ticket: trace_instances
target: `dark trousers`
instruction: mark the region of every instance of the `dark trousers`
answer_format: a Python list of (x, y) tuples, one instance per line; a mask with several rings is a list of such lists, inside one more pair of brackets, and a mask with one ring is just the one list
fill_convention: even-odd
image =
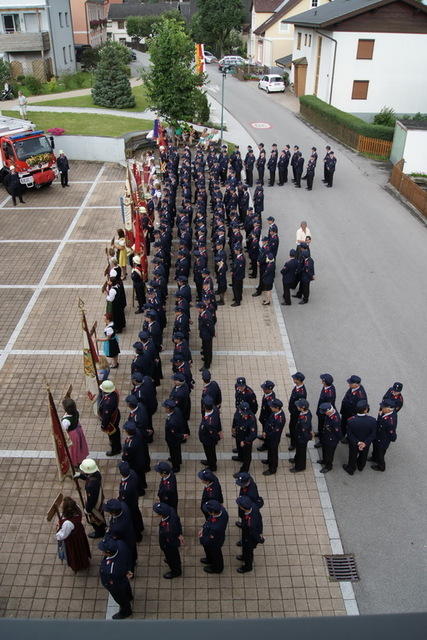
[(176, 575), (181, 575), (182, 571), (180, 554), (178, 547), (167, 547), (163, 549), (165, 557), (167, 563), (172, 573)]
[(334, 456), (336, 448), (336, 445), (322, 445), (322, 456), (324, 467), (330, 470), (332, 469), (333, 465)]
[(234, 299), (237, 304), (240, 304), (242, 299), (243, 285), (243, 280), (237, 280), (233, 279), (232, 282), (232, 286)]
[(333, 185), (333, 181), (334, 171), (328, 171), (327, 176), (327, 185), (330, 187), (334, 186)]
[(304, 302), (308, 302), (310, 293), (310, 281), (301, 281), (300, 286), (300, 288)]
[(247, 542), (243, 536), (242, 541), (242, 553), (244, 566), (249, 569), (252, 569), (253, 565), (254, 552), (254, 548), (251, 542)]
[(307, 443), (300, 443), (296, 442), (295, 461), (295, 470), (301, 471), (306, 469), (306, 459)]
[(210, 339), (202, 339), (202, 350), (204, 358), (204, 365), (206, 369), (209, 369), (211, 365), (212, 359), (212, 338), (208, 338)]
[(246, 182), (250, 188), (251, 187), (253, 186), (253, 169), (246, 169)]
[(172, 467), (173, 467), (174, 471), (179, 470), (182, 463), (181, 448), (181, 443), (173, 443), (167, 442), (168, 447), (170, 455)]
[(324, 164), (324, 177), (323, 181), (326, 182), (328, 182), (328, 170), (326, 166), (326, 164)]
[(350, 416), (351, 415), (341, 414), (341, 430), (344, 438), (345, 436), (346, 438), (347, 428), (347, 422)]
[(136, 538), (137, 542), (140, 542), (142, 539), (142, 534), (144, 530), (143, 518), (140, 510), (137, 504), (129, 508), (132, 520), (133, 525), (135, 530)]
[(258, 263), (256, 258), (250, 258), (250, 267), (251, 273), (249, 274), (253, 277), (255, 277), (257, 276), (258, 268)]
[(111, 586), (108, 590), (111, 595), (120, 608), (120, 612), (126, 614), (130, 614), (132, 611), (131, 606), (131, 602), (133, 599), (133, 597), (129, 581), (126, 578), (126, 582), (120, 586)]
[(204, 546), (205, 554), (210, 566), (215, 572), (220, 573), (224, 570), (224, 563), (223, 559), (222, 548), (216, 545)]
[(287, 166), (285, 167), (279, 167), (278, 171), (279, 179), (279, 185), (282, 185), (288, 181), (288, 168)]
[(147, 486), (145, 472), (144, 468), (140, 466), (136, 467), (132, 467), (132, 465), (130, 465), (137, 475), (138, 479), (138, 491), (139, 495), (143, 495), (144, 490), (148, 487)]
[(296, 446), (296, 442), (295, 431), (298, 418), (298, 414), (290, 413), (290, 420), (289, 424), (290, 438), (291, 446), (295, 447)]
[(145, 442), (143, 442), (144, 460), (144, 468), (145, 472), (149, 472), (150, 471), (151, 459), (150, 457), (148, 444)]
[(314, 175), (314, 173), (307, 173), (306, 180), (307, 178), (307, 188), (311, 190), (313, 185)]
[(112, 435), (108, 435), (108, 436), (110, 443), (111, 451), (118, 453), (121, 451), (121, 440), (120, 431), (118, 427), (117, 427), (115, 432)]
[(300, 187), (301, 185), (301, 181), (302, 173), (299, 171), (295, 171), (294, 176), (295, 174), (295, 185)]
[(365, 447), (361, 452), (356, 445), (349, 443), (349, 449), (348, 466), (350, 470), (354, 472), (356, 468), (360, 471), (362, 471), (366, 464), (367, 459), (369, 451), (369, 447)]
[(273, 169), (269, 170), (270, 177), (269, 180), (269, 185), (272, 186), (275, 184), (275, 176), (276, 170), (271, 170)]
[(288, 284), (283, 283), (283, 298), (286, 304), (290, 305), (291, 303), (290, 285)]
[(295, 182), (297, 178), (296, 167), (295, 165), (290, 165), (292, 166), (293, 180)]
[(267, 444), (267, 452), (268, 470), (273, 473), (277, 472), (278, 462), (278, 449), (279, 443), (275, 441), (276, 442), (271, 442), (267, 441), (266, 446)]
[(23, 203), (24, 203), (21, 192), (18, 194), (11, 194), (12, 199), (14, 207), (15, 205), (16, 207), (16, 198), (18, 197), (20, 202)]
[(249, 470), (252, 458), (252, 444), (245, 444), (242, 446), (240, 446), (240, 442), (241, 441), (237, 442), (238, 456), (242, 463), (240, 470), (242, 472), (248, 472)]
[(60, 173), (61, 183), (62, 187), (64, 187), (68, 186), (68, 170)]
[(216, 471), (217, 467), (216, 445), (214, 444), (203, 444), (203, 448), (205, 453), (206, 459), (208, 463), (208, 466), (212, 471)]
[(385, 471), (386, 466), (385, 461), (385, 457), (386, 449), (380, 447), (378, 443), (375, 440), (373, 443), (373, 449), (372, 458), (374, 462), (379, 466), (382, 471)]
[(264, 173), (265, 169), (263, 168), (261, 169), (257, 169), (258, 173), (258, 179), (261, 185), (264, 185)]
[(260, 263), (259, 274), (259, 278), (258, 285), (256, 289), (256, 293), (260, 294), (263, 290), (263, 283), (262, 285), (263, 276), (265, 269), (265, 265), (264, 265)]
[(318, 436), (320, 440), (320, 436), (321, 437), (325, 420), (325, 418), (324, 414), (320, 414), (317, 416), (318, 422)]

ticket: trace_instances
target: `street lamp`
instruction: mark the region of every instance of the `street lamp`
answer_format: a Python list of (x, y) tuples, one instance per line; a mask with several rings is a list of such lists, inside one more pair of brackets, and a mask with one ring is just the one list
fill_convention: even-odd
[(223, 125), (224, 105), (224, 92), (225, 80), (227, 73), (226, 69), (224, 68), (223, 67), (222, 74), (222, 85), (221, 106), (221, 122), (220, 129), (221, 127), (220, 144), (222, 147), (223, 137)]

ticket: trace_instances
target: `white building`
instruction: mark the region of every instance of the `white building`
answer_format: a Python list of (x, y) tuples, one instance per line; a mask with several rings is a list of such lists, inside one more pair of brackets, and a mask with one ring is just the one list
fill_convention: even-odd
[(69, 0), (0, 0), (0, 56), (10, 62), (14, 77), (25, 74), (34, 75), (42, 80), (52, 76), (76, 71), (71, 13)]
[(413, 114), (419, 112), (427, 112), (427, 74), (426, 70), (427, 50), (427, 7), (414, 0), (335, 0), (327, 4), (289, 18), (287, 22), (294, 25), (294, 44), (292, 56), (292, 77), (297, 95), (314, 94), (320, 99), (344, 111), (369, 119), (384, 107), (392, 107), (397, 114)]
[(122, 4), (111, 4), (109, 8), (107, 28), (107, 38), (125, 45), (131, 46), (132, 40), (128, 35), (126, 25), (128, 17), (141, 16), (157, 16), (168, 11), (181, 10), (180, 2), (167, 2), (149, 3), (125, 2)]

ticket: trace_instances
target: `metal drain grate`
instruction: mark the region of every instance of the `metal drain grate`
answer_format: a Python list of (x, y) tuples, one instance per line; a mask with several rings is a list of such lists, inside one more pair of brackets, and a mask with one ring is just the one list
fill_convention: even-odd
[(355, 582), (360, 580), (354, 554), (343, 554), (341, 555), (324, 555), (325, 558), (330, 579), (333, 581), (350, 581)]

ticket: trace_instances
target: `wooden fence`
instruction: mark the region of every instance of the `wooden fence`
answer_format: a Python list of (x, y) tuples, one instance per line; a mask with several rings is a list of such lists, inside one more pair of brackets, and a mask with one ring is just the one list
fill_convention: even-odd
[(427, 217), (427, 191), (417, 185), (411, 177), (403, 173), (403, 168), (404, 162), (403, 160), (396, 164), (393, 168), (390, 179), (390, 183), (413, 205), (425, 216)]
[(390, 155), (393, 142), (381, 139), (366, 137), (361, 135), (344, 125), (331, 121), (316, 111), (305, 105), (301, 104), (300, 109), (301, 115), (313, 124), (338, 139), (348, 146), (358, 151), (369, 154), (382, 157), (387, 160)]

